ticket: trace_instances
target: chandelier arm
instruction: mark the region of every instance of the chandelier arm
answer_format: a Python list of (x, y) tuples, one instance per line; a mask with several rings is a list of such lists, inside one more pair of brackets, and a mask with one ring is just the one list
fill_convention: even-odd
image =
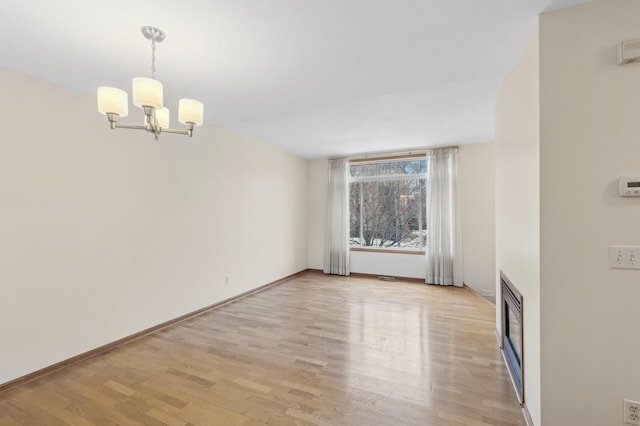
[(139, 130), (146, 130), (145, 126), (137, 125), (118, 124), (116, 124), (114, 128), (132, 129)]
[(150, 132), (157, 136), (161, 133), (168, 133), (186, 135), (192, 138), (193, 130), (193, 125), (189, 124), (187, 129), (183, 130), (167, 128), (163, 128), (159, 127), (155, 128), (149, 125), (135, 125), (121, 124), (112, 122), (111, 128), (113, 129), (117, 128), (139, 130), (145, 130)]
[(170, 133), (177, 134), (186, 135), (190, 137), (192, 136), (193, 130), (191, 129), (182, 130), (174, 129), (166, 128), (168, 129), (162, 128), (162, 130), (160, 130), (164, 133)]

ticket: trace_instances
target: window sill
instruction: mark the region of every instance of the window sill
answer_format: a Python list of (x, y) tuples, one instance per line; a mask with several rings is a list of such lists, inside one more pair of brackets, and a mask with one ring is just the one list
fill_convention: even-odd
[(424, 250), (414, 250), (392, 249), (379, 248), (365, 247), (350, 247), (350, 251), (371, 252), (382, 253), (403, 254), (416, 255), (420, 255), (424, 256), (427, 252)]

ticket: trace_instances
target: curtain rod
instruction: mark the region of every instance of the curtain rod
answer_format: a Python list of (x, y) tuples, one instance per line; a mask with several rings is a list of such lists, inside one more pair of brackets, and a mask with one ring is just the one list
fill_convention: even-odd
[(427, 148), (419, 148), (403, 151), (383, 151), (366, 153), (362, 153), (345, 156), (328, 157), (329, 160), (345, 158), (352, 161), (362, 161), (384, 159), (396, 157), (407, 157), (425, 155), (438, 149), (459, 148), (458, 144), (457, 145), (446, 146)]

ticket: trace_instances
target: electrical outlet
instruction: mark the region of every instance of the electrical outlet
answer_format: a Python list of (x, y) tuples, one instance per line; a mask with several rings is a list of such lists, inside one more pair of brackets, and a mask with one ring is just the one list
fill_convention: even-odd
[(230, 276), (226, 275), (225, 278), (225, 284), (228, 285), (229, 285), (231, 280), (230, 281)]
[(640, 402), (628, 400), (624, 399), (624, 418), (625, 424), (634, 425), (640, 425)]

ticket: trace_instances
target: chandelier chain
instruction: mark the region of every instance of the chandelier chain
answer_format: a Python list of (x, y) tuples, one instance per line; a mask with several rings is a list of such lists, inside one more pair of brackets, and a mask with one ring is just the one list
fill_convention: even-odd
[(152, 44), (151, 48), (152, 52), (151, 60), (152, 58), (152, 63), (151, 68), (152, 76), (155, 80), (156, 72), (156, 64), (155, 66), (156, 58), (155, 53), (156, 47), (156, 43), (155, 39), (152, 39), (151, 44)]

